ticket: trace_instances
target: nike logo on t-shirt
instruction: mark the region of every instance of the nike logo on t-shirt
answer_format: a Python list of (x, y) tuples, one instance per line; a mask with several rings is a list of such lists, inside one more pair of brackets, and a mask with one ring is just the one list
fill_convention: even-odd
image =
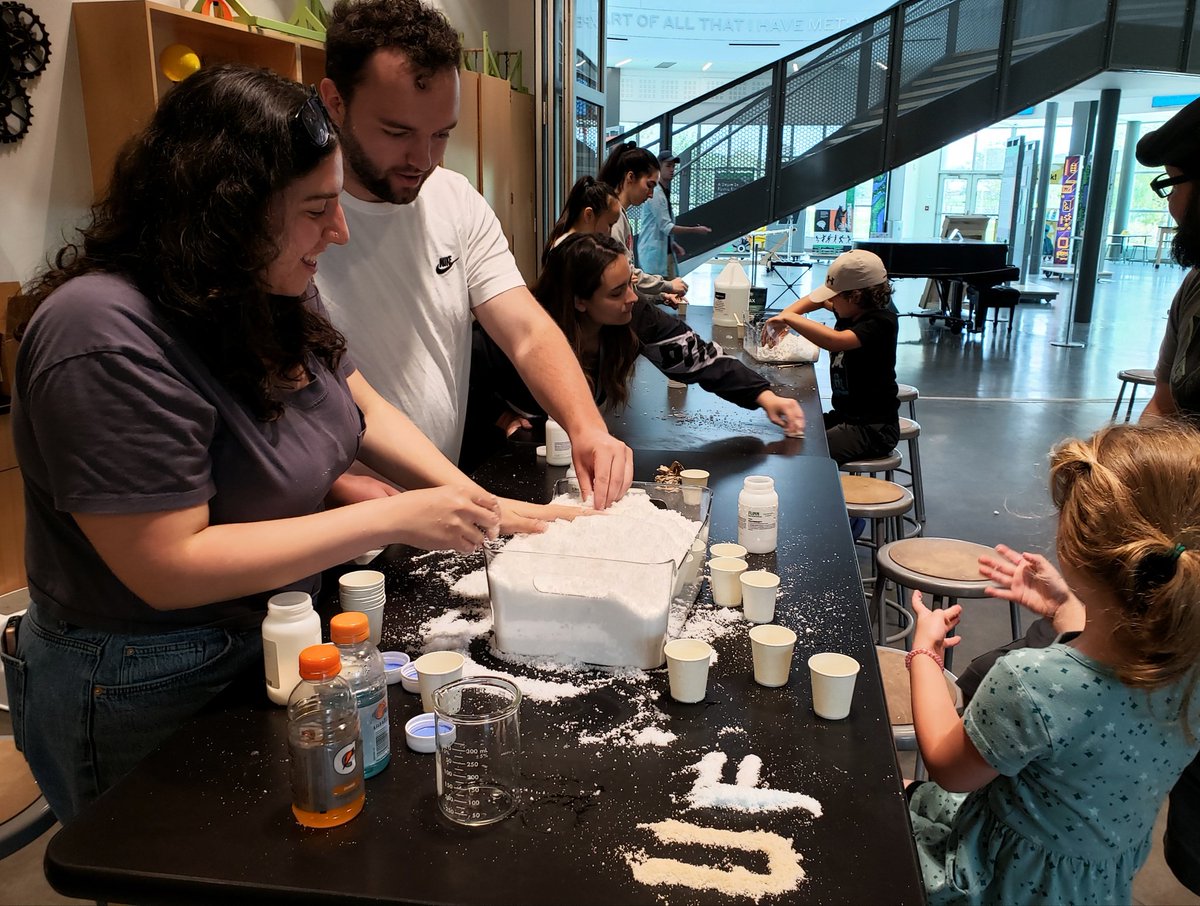
[(453, 256), (446, 256), (441, 258), (435, 268), (436, 275), (445, 275), (453, 266), (456, 260)]

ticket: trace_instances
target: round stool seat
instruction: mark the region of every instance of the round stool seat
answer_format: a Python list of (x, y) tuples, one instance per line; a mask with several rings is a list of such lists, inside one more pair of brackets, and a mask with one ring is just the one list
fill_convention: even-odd
[[(910, 731), (913, 721), (911, 694), (910, 675), (904, 664), (907, 652), (899, 649), (876, 645), (876, 650), (890, 723), (894, 729), (898, 727), (907, 727)], [(957, 678), (949, 670), (944, 670), (947, 688), (954, 700), (956, 708), (962, 708), (962, 694), (956, 682)]]
[(873, 459), (858, 460), (847, 462), (839, 466), (840, 470), (852, 473), (876, 473), (892, 471), (900, 467), (902, 463), (902, 456), (898, 451), (894, 450), (886, 456)]
[(1156, 383), (1156, 377), (1153, 370), (1143, 369), (1127, 369), (1119, 372), (1118, 376), (1121, 381), (1144, 385), (1152, 385)]
[(898, 391), (897, 398), (900, 402), (914, 402), (919, 399), (919, 392), (917, 388), (911, 385), (905, 384), (897, 384)]
[(900, 440), (908, 440), (921, 434), (921, 425), (912, 419), (901, 417), (899, 418)]
[(840, 480), (848, 514), (854, 518), (889, 518), (902, 515), (912, 508), (913, 494), (902, 486), (892, 482), (858, 475), (840, 475)]
[(5, 858), (39, 837), (53, 826), (55, 818), (30, 771), (22, 754), (16, 750), (13, 737), (0, 737), (0, 860)]
[[(926, 771), (920, 755), (912, 714), (910, 676), (904, 665), (905, 651), (877, 645), (876, 651), (895, 748), (900, 751), (916, 751), (917, 755), (914, 773), (914, 780), (926, 779)], [(948, 670), (943, 670), (947, 687), (954, 701), (956, 711), (961, 713), (963, 708), (962, 693), (957, 684), (957, 678)]]
[(881, 573), (903, 587), (955, 598), (986, 598), (984, 590), (993, 583), (978, 572), (978, 558), (982, 555), (995, 556), (994, 550), (983, 545), (949, 538), (915, 537), (886, 544), (878, 553), (878, 568)]

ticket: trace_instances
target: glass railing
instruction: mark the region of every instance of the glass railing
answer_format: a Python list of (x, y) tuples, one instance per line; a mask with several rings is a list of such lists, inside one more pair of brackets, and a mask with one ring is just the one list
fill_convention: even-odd
[[(655, 152), (666, 146), (682, 159), (671, 187), (676, 214), (714, 227), (713, 245), (875, 176), (1050, 96), (1107, 68), (1138, 68), (1165, 71), (1200, 71), (1200, 50), (1190, 38), (1196, 22), (1187, 23), (1189, 0), (1117, 0), (1109, 23), (1109, 3), (1088, 0), (908, 0), (871, 19), (766, 66), (672, 110), (610, 141), (633, 141)], [(737, 219), (725, 197), (739, 193), (755, 207)]]

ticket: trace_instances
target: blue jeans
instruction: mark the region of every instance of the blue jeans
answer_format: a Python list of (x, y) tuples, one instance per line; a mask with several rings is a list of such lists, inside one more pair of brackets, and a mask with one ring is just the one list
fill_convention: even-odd
[(235, 631), (215, 628), (186, 628), (149, 635), (118, 634), (39, 619), (35, 601), (20, 624), (17, 657), (3, 657), (15, 740), (57, 818), (65, 823), (137, 764), (245, 670), (263, 668), (260, 630)]

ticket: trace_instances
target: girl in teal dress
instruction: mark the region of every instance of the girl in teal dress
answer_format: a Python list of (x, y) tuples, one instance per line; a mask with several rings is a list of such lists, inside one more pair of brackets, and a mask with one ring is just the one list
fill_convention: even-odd
[(1108, 426), (1086, 441), (1068, 440), (1052, 454), (1051, 491), (1059, 516), (1057, 550), (1062, 576), (1043, 558), (1001, 549), (1003, 560), (984, 560), (983, 573), (999, 584), (995, 593), (1052, 616), (1065, 633), (1049, 648), (1015, 650), (995, 663), (961, 718), (942, 679), (941, 654), (959, 638), (946, 636), (958, 623), (961, 607), (930, 611), (913, 595), (917, 624), (909, 664), (916, 735), (931, 781), (908, 785), (911, 819), (930, 904), (1130, 903), (1133, 877), (1150, 852), (1152, 827), (1167, 793), (1200, 748), (1200, 696), (1195, 694), (1200, 643), (1200, 432), (1183, 424)]

